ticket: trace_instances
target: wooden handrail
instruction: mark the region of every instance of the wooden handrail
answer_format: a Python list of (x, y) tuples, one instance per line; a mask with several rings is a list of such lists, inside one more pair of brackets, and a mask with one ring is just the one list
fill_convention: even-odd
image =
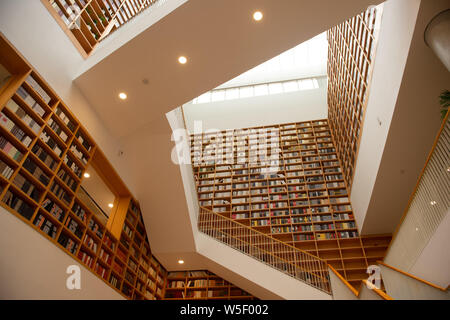
[(437, 134), (430, 152), (429, 153), (427, 158), (425, 164), (422, 169), (413, 191), (409, 199), (406, 207), (400, 221), (397, 226), (394, 232), (389, 246), (386, 252), (386, 256), (388, 255), (390, 248), (396, 237), (399, 231), (401, 226), (407, 215), (418, 188), (419, 188), (420, 182), (424, 174), (428, 164), (431, 158), (439, 140), (440, 136), (446, 125), (449, 116), (450, 110), (448, 110), (445, 117), (442, 122), (441, 126)]
[(378, 288), (373, 285), (373, 284), (366, 280), (362, 280), (363, 284), (365, 284), (369, 289), (373, 291), (378, 295), (384, 300), (394, 300), (393, 298), (388, 295)]
[(439, 290), (446, 292), (448, 291), (449, 287), (445, 288), (439, 286), (427, 281), (413, 275), (401, 270), (387, 264), (381, 261), (377, 261), (377, 263), (397, 272), (409, 277), (420, 282)]
[[(267, 254), (291, 266), (296, 270), (297, 269), (309, 274), (316, 279), (313, 281), (320, 281), (328, 284), (327, 286), (331, 288), (328, 277), (326, 278), (316, 272), (322, 273), (321, 272), (327, 273), (326, 267), (328, 265), (325, 261), (314, 255), (278, 240), (252, 228), (234, 220), (219, 214), (207, 208), (200, 206), (200, 210), (203, 210), (211, 214), (231, 223), (249, 231), (249, 234), (252, 233), (256, 234), (268, 239), (268, 241), (278, 242), (282, 246), (289, 248), (286, 252), (287, 253), (291, 252), (295, 254), (297, 252), (311, 258), (319, 263), (319, 269), (317, 272), (304, 269), (303, 267), (287, 260), (263, 248), (258, 247), (257, 244), (253, 244), (251, 243), (235, 237), (229, 234), (228, 236), (238, 241), (246, 243), (247, 245), (255, 247), (262, 252)], [(314, 286), (315, 287), (330, 294), (331, 293), (330, 289), (325, 289), (320, 287)], [(323, 264), (323, 271), (320, 267), (320, 264)], [(290, 274), (288, 270), (284, 270), (289, 274)], [(298, 280), (304, 281), (302, 278)], [(197, 222), (200, 224), (200, 220)], [(293, 276), (297, 279), (299, 278)]]
[(280, 243), (281, 245), (289, 247), (293, 249), (309, 256), (322, 262), (326, 265), (327, 265), (326, 261), (325, 261), (319, 257), (313, 255), (303, 250), (277, 239), (270, 236), (266, 234), (243, 224), (237, 221), (219, 214), (207, 208), (200, 206), (200, 208), (211, 213), (234, 223), (238, 224), (243, 227), (251, 230), (251, 232), (259, 233), (260, 234), (271, 239), (276, 242)]
[[(228, 234), (227, 234), (229, 237), (234, 239), (238, 241), (244, 242), (249, 246), (251, 246), (256, 247), (264, 254), (267, 254), (272, 256), (277, 259), (282, 260), (284, 263), (292, 265), (295, 268), (301, 269), (303, 271), (311, 274), (314, 276), (325, 280), (322, 276), (315, 274), (314, 271), (309, 271), (304, 269), (303, 267), (296, 265), (293, 263), (285, 259), (274, 254), (274, 253), (263, 248), (260, 248), (256, 246), (258, 245), (256, 244), (252, 244), (248, 242), (242, 240), (232, 235)], [(246, 226), (245, 226), (245, 227), (249, 228)]]
[[(342, 275), (337, 272), (331, 265), (328, 265), (329, 269), (338, 277), (357, 298), (359, 298), (361, 291), (357, 291), (346, 279), (342, 277)], [(371, 283), (366, 280), (362, 280), (363, 284), (367, 286), (370, 290), (372, 290), (384, 300), (394, 300), (394, 299), (376, 287)]]
[(346, 285), (356, 297), (359, 297), (359, 293), (346, 279), (342, 277), (342, 275), (335, 270), (332, 266), (328, 264), (328, 268)]

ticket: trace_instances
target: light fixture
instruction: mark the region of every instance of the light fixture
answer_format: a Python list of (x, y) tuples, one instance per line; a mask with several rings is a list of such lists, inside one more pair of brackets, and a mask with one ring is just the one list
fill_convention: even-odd
[(123, 100), (127, 99), (127, 94), (123, 92), (119, 93), (119, 97), (122, 101)]
[(109, 208), (113, 208), (113, 204), (111, 203), (109, 203), (108, 206)]
[(256, 21), (261, 21), (263, 17), (263, 16), (262, 12), (258, 11), (256, 11), (255, 13), (254, 11), (253, 18)]
[(179, 63), (182, 64), (186, 64), (187, 62), (187, 58), (184, 56), (180, 56), (178, 59)]
[(91, 177), (90, 176), (90, 174), (86, 172), (85, 174), (84, 172), (84, 177), (87, 178)]
[(430, 204), (433, 206), (437, 204), (437, 202), (433, 200), (434, 201), (430, 201)]
[(178, 260), (179, 265), (180, 264), (184, 264), (184, 260)]
[(418, 231), (420, 229), (416, 227), (415, 230), (416, 231)]
[(447, 170), (447, 172), (450, 172), (450, 167), (448, 167)]

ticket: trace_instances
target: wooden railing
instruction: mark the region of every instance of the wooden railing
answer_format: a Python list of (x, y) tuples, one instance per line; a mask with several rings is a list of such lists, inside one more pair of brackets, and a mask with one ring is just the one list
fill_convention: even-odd
[(383, 261), (402, 270), (410, 270), (448, 213), (448, 209), (450, 206), (450, 193), (448, 192), (450, 187), (450, 127), (449, 112), (447, 112), (418, 180), (401, 219), (394, 234), (386, 256)]
[(49, 11), (80, 52), (84, 58), (87, 58), (99, 42), (143, 11), (154, 4), (159, 0), (40, 0)]
[(331, 295), (331, 289), (327, 263), (321, 259), (297, 248), (251, 228), (245, 225), (214, 212), (201, 206), (198, 221), (198, 226), (200, 231), (217, 240), (274, 268)]
[(385, 263), (381, 261), (377, 261), (377, 263), (388, 268), (397, 272), (413, 279), (429, 286), (433, 288), (437, 289), (441, 291), (446, 292), (449, 290), (449, 286), (446, 287), (448, 288), (444, 288), (442, 287), (420, 278), (401, 270)]

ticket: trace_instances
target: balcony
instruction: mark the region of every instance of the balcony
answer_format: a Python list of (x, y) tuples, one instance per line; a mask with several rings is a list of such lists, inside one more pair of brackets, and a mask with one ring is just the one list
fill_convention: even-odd
[(159, 0), (41, 0), (46, 7), (73, 43), (80, 53), (85, 59), (91, 54), (99, 43), (112, 33), (117, 30), (145, 10), (155, 4)]

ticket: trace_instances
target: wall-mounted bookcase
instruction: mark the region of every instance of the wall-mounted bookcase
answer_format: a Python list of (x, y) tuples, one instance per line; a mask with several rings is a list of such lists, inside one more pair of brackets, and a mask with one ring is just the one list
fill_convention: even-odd
[(384, 257), (391, 236), (359, 237), (348, 193), (348, 189), (327, 120), (321, 120), (226, 131), (218, 133), (191, 135), (191, 154), (199, 201), (200, 206), (221, 214), (323, 259), (337, 270), (353, 285), (358, 286), (362, 280), (367, 278), (366, 270), (367, 266)]
[(253, 296), (216, 275), (208, 271), (179, 271), (175, 272), (169, 272), (167, 278), (167, 282), (165, 290), (165, 299), (168, 300), (246, 300), (255, 300)]
[(368, 98), (369, 88), (377, 40), (377, 33), (375, 29), (376, 21), (381, 18), (381, 7), (374, 7), (364, 12), (327, 31), (328, 41), (328, 62), (327, 66), (328, 80), (328, 114), (331, 131), (335, 141), (335, 146), (343, 168), (343, 174), (350, 188), (352, 184), (363, 124)]
[(163, 299), (164, 293), (166, 271), (151, 253), (147, 235), (138, 203), (130, 196), (120, 198), (125, 222), (118, 232), (114, 231), (99, 220), (77, 196), (87, 166), (105, 158), (87, 131), (39, 74), (26, 61), (0, 33), (0, 65), (10, 73), (0, 88), (0, 205), (37, 231), (128, 299)]
[(41, 1), (71, 40), (84, 58), (89, 56), (100, 41), (129, 21), (137, 15), (154, 4), (158, 0), (41, 0)]
[[(0, 32), (0, 205), (38, 232), (127, 299), (144, 300), (165, 299), (167, 271), (152, 254), (140, 207), (119, 177), (87, 131), (46, 82), (7, 40)], [(108, 183), (117, 193), (115, 216), (105, 225), (81, 200), (76, 194), (84, 178), (83, 174), (89, 165), (103, 168), (102, 174), (109, 173)], [(197, 273), (185, 272), (186, 279), (192, 277), (194, 285), (203, 278), (208, 279), (209, 287), (196, 289), (189, 284), (187, 298), (196, 299), (199, 292), (214, 291), (214, 298), (224, 298), (217, 295), (225, 290), (227, 299), (244, 299), (253, 298), (245, 292), (208, 272)], [(219, 281), (225, 284), (219, 286)]]

